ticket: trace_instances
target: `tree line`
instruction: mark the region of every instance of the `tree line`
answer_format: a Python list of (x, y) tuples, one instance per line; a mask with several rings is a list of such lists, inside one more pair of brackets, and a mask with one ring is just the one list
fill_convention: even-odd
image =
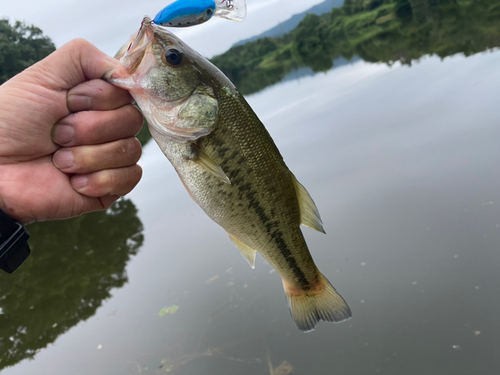
[(301, 67), (309, 67), (315, 72), (326, 71), (332, 67), (334, 59), (341, 57), (348, 60), (357, 56), (368, 62), (381, 62), (392, 64), (398, 61), (408, 65), (425, 55), (437, 55), (443, 58), (458, 53), (468, 56), (500, 45), (500, 3), (496, 0), (346, 0), (341, 8), (333, 8), (331, 12), (320, 16), (308, 14), (293, 31), (280, 38), (264, 38), (232, 48), (225, 53), (211, 59), (235, 84), (243, 94), (251, 94), (280, 81), (291, 71)]
[[(279, 38), (263, 38), (233, 47), (223, 54), (211, 59), (233, 82), (244, 95), (252, 94), (280, 81), (292, 71), (302, 67), (309, 67), (316, 72), (326, 71), (333, 67), (333, 60), (340, 58), (350, 60), (357, 56), (365, 61), (392, 64), (398, 61), (407, 65), (425, 55), (437, 55), (442, 58), (459, 53), (469, 55), (500, 46), (500, 2), (496, 0), (345, 0), (344, 5), (320, 16), (308, 14), (293, 31)], [(39, 28), (16, 21), (12, 26), (6, 19), (0, 19), (0, 84), (27, 67), (51, 53), (55, 48), (50, 38), (46, 37)], [(151, 137), (145, 125), (137, 137), (144, 145)]]
[(17, 21), (12, 26), (7, 19), (0, 19), (0, 84), (1, 84), (33, 64), (47, 56), (55, 50), (55, 46), (49, 37), (45, 36), (40, 28)]

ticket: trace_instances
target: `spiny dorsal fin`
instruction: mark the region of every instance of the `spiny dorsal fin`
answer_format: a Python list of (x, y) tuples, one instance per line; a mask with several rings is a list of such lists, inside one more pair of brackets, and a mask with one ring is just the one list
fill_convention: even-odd
[(320, 215), (318, 210), (314, 202), (309, 194), (303, 185), (298, 182), (296, 178), (292, 175), (294, 184), (298, 199), (300, 208), (301, 220), (301, 224), (307, 226), (320, 232), (325, 233)]
[(197, 147), (193, 145), (196, 150), (196, 157), (189, 159), (194, 162), (200, 166), (213, 175), (217, 177), (226, 183), (232, 185), (229, 179), (224, 172), (220, 166), (216, 163), (205, 153)]
[(234, 244), (240, 251), (240, 252), (245, 259), (253, 270), (255, 267), (256, 250), (248, 246), (239, 240), (239, 239), (228, 233), (229, 236), (231, 240)]

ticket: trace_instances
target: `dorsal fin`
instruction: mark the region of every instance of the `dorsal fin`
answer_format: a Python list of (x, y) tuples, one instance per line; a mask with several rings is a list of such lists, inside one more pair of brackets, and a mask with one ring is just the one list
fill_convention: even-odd
[(299, 203), (301, 218), (301, 225), (307, 226), (320, 232), (325, 233), (320, 215), (318, 210), (314, 202), (309, 194), (303, 185), (298, 182), (296, 178), (292, 175), (295, 188), (297, 196)]
[(248, 246), (239, 240), (239, 239), (228, 233), (229, 236), (231, 240), (234, 244), (240, 251), (240, 252), (245, 259), (253, 270), (255, 267), (256, 250)]

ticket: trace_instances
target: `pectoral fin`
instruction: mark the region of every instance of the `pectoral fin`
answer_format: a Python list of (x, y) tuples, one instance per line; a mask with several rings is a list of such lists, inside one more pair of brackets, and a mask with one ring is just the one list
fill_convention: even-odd
[(298, 182), (294, 175), (293, 180), (299, 203), (301, 218), (301, 224), (307, 226), (320, 232), (325, 233), (320, 215), (318, 210), (314, 202), (309, 194), (303, 185)]
[(242, 255), (249, 264), (252, 269), (256, 268), (255, 267), (256, 250), (248, 246), (242, 242), (237, 238), (230, 234), (228, 234), (231, 240), (234, 244), (240, 251)]
[(226, 183), (231, 184), (229, 179), (224, 172), (220, 166), (216, 163), (205, 153), (197, 147), (193, 145), (195, 149), (195, 156), (189, 159), (203, 168), (208, 172), (217, 177)]

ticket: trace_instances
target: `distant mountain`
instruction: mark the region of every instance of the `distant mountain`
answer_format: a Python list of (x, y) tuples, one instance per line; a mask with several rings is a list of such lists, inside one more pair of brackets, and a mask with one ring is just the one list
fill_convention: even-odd
[(256, 40), (263, 37), (280, 37), (291, 31), (297, 27), (300, 22), (306, 15), (311, 13), (313, 14), (320, 15), (325, 13), (330, 12), (333, 7), (340, 7), (344, 4), (344, 0), (325, 0), (324, 2), (316, 5), (307, 10), (302, 13), (294, 15), (289, 19), (266, 31), (261, 34), (235, 43), (232, 47), (244, 44), (248, 42)]

